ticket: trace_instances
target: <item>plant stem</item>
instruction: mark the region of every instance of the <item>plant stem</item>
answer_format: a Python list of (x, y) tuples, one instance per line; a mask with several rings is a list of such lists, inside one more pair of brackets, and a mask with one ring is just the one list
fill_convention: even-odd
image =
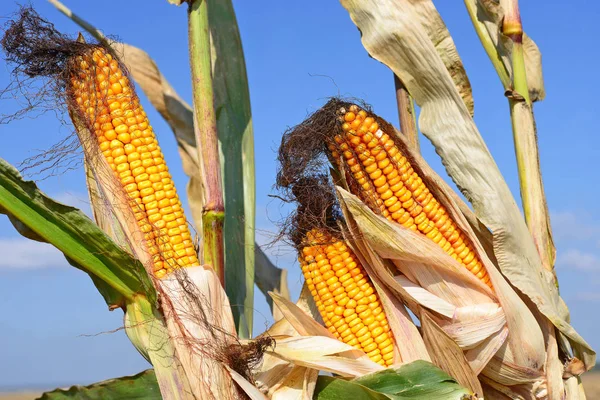
[[(519, 9), (517, 0), (501, 0), (501, 4), (505, 13), (501, 32), (512, 40), (512, 91), (507, 92), (509, 101), (515, 150), (517, 161), (522, 202), (526, 221), (541, 259), (543, 267), (554, 274), (554, 285), (559, 286), (554, 270), (555, 250), (552, 238), (547, 205), (541, 174), (538, 149), (537, 135), (527, 79), (523, 47), (523, 32)], [(562, 379), (562, 370), (560, 361), (558, 357), (558, 348), (556, 338), (556, 328), (549, 320), (540, 315), (539, 319), (545, 338), (547, 349), (545, 365), (548, 395), (548, 399), (559, 399), (564, 397), (565, 389)]]
[(406, 136), (410, 145), (418, 152), (420, 149), (414, 104), (413, 100), (406, 88), (399, 78), (394, 73), (394, 78), (400, 125), (401, 132)]
[[(540, 255), (544, 268), (554, 274), (555, 250), (551, 234), (547, 204), (540, 169), (536, 127), (528, 87), (522, 41), (523, 33), (517, 0), (508, 0), (504, 6), (506, 12), (502, 28), (504, 34), (512, 40), (513, 44), (512, 49), (513, 89), (509, 97), (514, 143), (519, 175), (522, 203), (526, 221)], [(554, 279), (557, 286), (556, 275)]]
[(194, 116), (194, 129), (199, 155), (198, 159), (201, 160), (200, 174), (202, 178), (205, 203), (203, 210), (203, 256), (201, 262), (210, 265), (216, 270), (220, 280), (224, 285), (223, 224), (225, 215), (220, 170), (216, 115), (214, 108), (213, 81), (212, 83), (210, 33), (208, 19), (208, 9), (206, 0), (190, 0), (188, 13), (190, 62), (192, 77)]

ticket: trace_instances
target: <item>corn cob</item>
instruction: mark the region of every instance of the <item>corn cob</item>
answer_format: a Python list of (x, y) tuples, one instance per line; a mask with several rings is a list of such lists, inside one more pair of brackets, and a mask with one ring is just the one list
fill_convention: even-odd
[(128, 197), (140, 230), (144, 233), (144, 239), (153, 262), (152, 269), (155, 277), (160, 278), (179, 267), (198, 265), (198, 260), (179, 197), (152, 128), (131, 83), (117, 60), (102, 47), (96, 47), (81, 55), (72, 58), (70, 70), (75, 71), (71, 76), (67, 93), (74, 102), (75, 111), (84, 118), (88, 126), (95, 136), (100, 150), (121, 184)]
[(426, 186), (390, 136), (382, 130), (377, 121), (364, 110), (360, 109), (355, 105), (351, 105), (347, 110), (343, 108), (339, 110), (341, 131), (328, 146), (334, 160), (338, 163), (343, 163), (359, 187), (357, 195), (373, 209), (379, 212), (386, 218), (425, 235), (441, 247), (448, 254), (460, 262), (474, 275), (491, 288), (492, 285), (488, 274), (472, 248), (470, 242)]
[(306, 236), (306, 241), (301, 248), (300, 263), (305, 280), (328, 330), (338, 339), (365, 352), (372, 360), (384, 366), (393, 364), (394, 350), (392, 334), (377, 294), (367, 274), (350, 249), (341, 240), (327, 240), (325, 235), (314, 228)]

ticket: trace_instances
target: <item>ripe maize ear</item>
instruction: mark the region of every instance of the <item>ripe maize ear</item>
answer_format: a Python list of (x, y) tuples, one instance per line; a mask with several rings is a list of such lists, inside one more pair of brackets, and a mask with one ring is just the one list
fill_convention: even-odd
[(356, 257), (343, 241), (327, 239), (326, 235), (313, 228), (306, 236), (306, 240), (301, 249), (300, 263), (305, 280), (328, 330), (338, 339), (365, 352), (372, 360), (384, 366), (393, 364), (394, 350), (393, 339), (385, 313), (370, 279)]
[(93, 47), (87, 52), (72, 58), (68, 70), (72, 71), (67, 92), (75, 112), (82, 116), (95, 137), (99, 148), (128, 197), (140, 230), (144, 233), (147, 247), (152, 257), (154, 277), (160, 278), (177, 268), (198, 265), (198, 260), (184, 213), (172, 179), (152, 128), (131, 83), (118, 61), (102, 47)]
[(341, 127), (340, 132), (335, 135), (334, 140), (328, 146), (333, 158), (338, 165), (342, 162), (356, 184), (353, 190), (366, 204), (386, 218), (425, 235), (436, 243), (448, 254), (464, 265), (470, 272), (491, 288), (492, 286), (489, 275), (474, 251), (468, 239), (451, 218), (444, 207), (429, 190), (389, 134), (383, 131), (379, 123), (364, 110), (355, 105), (338, 110)]

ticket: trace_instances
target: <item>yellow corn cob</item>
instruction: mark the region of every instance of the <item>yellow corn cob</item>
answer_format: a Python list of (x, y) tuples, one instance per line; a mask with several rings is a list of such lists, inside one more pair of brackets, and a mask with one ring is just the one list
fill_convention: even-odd
[(325, 235), (314, 229), (307, 233), (307, 239), (302, 249), (302, 254), (299, 260), (306, 282), (328, 330), (338, 339), (365, 352), (372, 360), (384, 366), (393, 364), (394, 351), (393, 338), (382, 305), (368, 276), (353, 253), (341, 240), (325, 240)]
[(178, 267), (198, 265), (198, 260), (182, 207), (166, 164), (152, 128), (131, 83), (116, 60), (104, 48), (98, 47), (85, 54), (72, 59), (72, 70), (77, 72), (72, 75), (67, 90), (70, 97), (75, 103), (76, 111), (85, 118), (88, 125), (95, 135), (100, 149), (128, 196), (140, 229), (144, 233), (148, 249), (153, 258), (153, 270), (156, 277), (160, 278)]
[(372, 208), (379, 211), (386, 218), (425, 235), (434, 241), (448, 254), (460, 262), (472, 273), (491, 288), (492, 284), (487, 272), (473, 250), (469, 241), (452, 220), (445, 209), (428, 189), (389, 135), (382, 131), (378, 123), (362, 109), (352, 104), (348, 110), (341, 109), (339, 113), (342, 117), (341, 132), (334, 137), (335, 143), (329, 143), (329, 149), (336, 162), (345, 162), (346, 168), (360, 187), (356, 194)]

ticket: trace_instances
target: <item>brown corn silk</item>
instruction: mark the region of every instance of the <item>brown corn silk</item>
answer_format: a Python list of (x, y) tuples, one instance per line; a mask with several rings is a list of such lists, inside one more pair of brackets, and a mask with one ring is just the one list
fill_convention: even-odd
[(344, 171), (350, 183), (350, 190), (376, 212), (388, 219), (427, 236), (442, 248), (445, 252), (458, 261), (485, 284), (492, 287), (489, 275), (473, 249), (469, 240), (450, 217), (443, 205), (436, 199), (413, 168), (409, 160), (396, 144), (392, 136), (391, 126), (378, 117), (369, 113), (355, 104), (340, 103), (336, 111), (337, 121), (331, 138), (327, 144), (332, 159), (339, 169)]
[(328, 330), (338, 339), (365, 352), (374, 361), (386, 367), (394, 363), (394, 348), (393, 339), (383, 307), (369, 277), (352, 251), (343, 240), (336, 239), (322, 230), (315, 228), (306, 233), (306, 237), (301, 246), (299, 261), (305, 280)]
[(187, 222), (171, 176), (152, 128), (131, 83), (119, 61), (102, 46), (90, 46), (88, 50), (68, 60), (67, 70), (72, 71), (67, 84), (67, 93), (70, 102), (71, 112), (76, 112), (93, 134), (101, 153), (111, 168), (126, 194), (152, 259), (152, 269), (155, 277), (160, 278), (178, 268), (199, 265)]

